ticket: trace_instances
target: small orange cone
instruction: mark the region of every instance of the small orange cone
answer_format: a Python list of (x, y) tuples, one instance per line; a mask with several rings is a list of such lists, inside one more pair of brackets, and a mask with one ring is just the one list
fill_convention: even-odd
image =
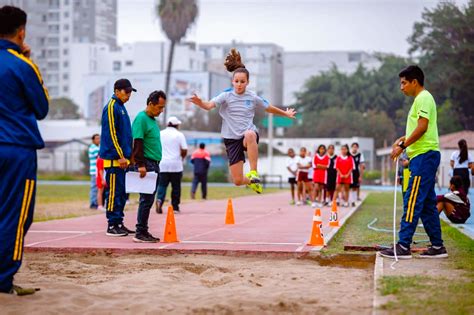
[(337, 208), (337, 202), (334, 200), (332, 204), (330, 220), (329, 225), (331, 227), (340, 227), (339, 222)]
[(231, 225), (235, 224), (234, 217), (233, 208), (232, 199), (230, 198), (229, 197), (228, 202), (226, 214), (225, 224), (227, 225)]
[(324, 246), (324, 238), (322, 230), (322, 223), (321, 212), (319, 208), (315, 210), (315, 213), (313, 217), (313, 225), (310, 239), (307, 245), (314, 246)]
[(165, 225), (164, 238), (164, 242), (166, 243), (170, 243), (179, 242), (177, 235), (173, 207), (169, 205), (168, 210), (167, 217)]

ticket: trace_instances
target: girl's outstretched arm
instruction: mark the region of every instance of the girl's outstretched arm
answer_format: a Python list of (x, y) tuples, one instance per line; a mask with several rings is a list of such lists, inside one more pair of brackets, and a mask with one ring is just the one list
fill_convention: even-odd
[(295, 115), (296, 113), (295, 109), (291, 108), (287, 108), (286, 110), (283, 110), (272, 105), (270, 105), (266, 108), (266, 112), (277, 115), (295, 119)]
[(210, 101), (203, 101), (198, 95), (194, 94), (193, 93), (192, 97), (187, 99), (189, 101), (193, 103), (199, 107), (205, 110), (210, 110), (216, 107), (216, 105), (214, 102)]

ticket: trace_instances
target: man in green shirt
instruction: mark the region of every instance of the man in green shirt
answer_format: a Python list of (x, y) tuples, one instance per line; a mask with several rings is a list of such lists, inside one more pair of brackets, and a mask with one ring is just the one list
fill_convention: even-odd
[(435, 184), (436, 180), (436, 173), (440, 162), (439, 141), (437, 125), (437, 113), (436, 104), (433, 97), (424, 87), (424, 73), (418, 66), (412, 66), (406, 68), (399, 73), (401, 90), (404, 94), (415, 98), (408, 115), (405, 135), (396, 140), (392, 147), (391, 159), (397, 160), (400, 155), (405, 149), (409, 159), (409, 169), (411, 173), (407, 190), (404, 196), (404, 212), (402, 216), (399, 234), (399, 241), (395, 248), (385, 250), (380, 253), (383, 257), (395, 258), (395, 251), (398, 258), (403, 259), (411, 258), (410, 246), (420, 218), (431, 242), (431, 246), (419, 256), (423, 258), (442, 258), (448, 256), (442, 240), (440, 222), (436, 204)]
[[(147, 105), (146, 109), (138, 114), (134, 120), (132, 125), (133, 145), (132, 161), (134, 161), (135, 167), (140, 174), (141, 178), (145, 177), (147, 172), (156, 172), (159, 176), (159, 165), (162, 155), (162, 150), (160, 138), (160, 131), (155, 118), (159, 116), (163, 111), (166, 103), (166, 94), (162, 91), (154, 91), (149, 96), (147, 100)], [(159, 238), (153, 237), (148, 231), (148, 222), (150, 210), (154, 202), (155, 193), (149, 194), (140, 193), (136, 230), (135, 236), (133, 239), (134, 242), (149, 243), (159, 242)]]

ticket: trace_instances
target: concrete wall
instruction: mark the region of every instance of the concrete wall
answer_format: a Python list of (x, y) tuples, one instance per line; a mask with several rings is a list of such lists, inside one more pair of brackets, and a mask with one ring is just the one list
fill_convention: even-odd
[(72, 142), (53, 149), (43, 149), (38, 151), (38, 170), (46, 172), (64, 172), (62, 173), (81, 172), (84, 168), (84, 164), (81, 160), (81, 155), (87, 150), (88, 146), (79, 142)]

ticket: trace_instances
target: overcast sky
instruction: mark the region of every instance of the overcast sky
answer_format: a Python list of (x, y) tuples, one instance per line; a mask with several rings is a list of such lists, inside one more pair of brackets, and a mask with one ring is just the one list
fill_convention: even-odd
[[(247, 42), (262, 42), (278, 44), (288, 51), (335, 50), (357, 50), (386, 52), (407, 55), (408, 46), (407, 39), (412, 31), (414, 22), (420, 20), (424, 7), (434, 8), (439, 1), (431, 0), (279, 0), (199, 0), (199, 15), (195, 24), (188, 32), (186, 39), (200, 43), (226, 43), (232, 40)], [(148, 41), (167, 40), (153, 11), (157, 0), (118, 0), (118, 40), (120, 44), (138, 41)], [(469, 0), (456, 0), (457, 5), (465, 5)]]

